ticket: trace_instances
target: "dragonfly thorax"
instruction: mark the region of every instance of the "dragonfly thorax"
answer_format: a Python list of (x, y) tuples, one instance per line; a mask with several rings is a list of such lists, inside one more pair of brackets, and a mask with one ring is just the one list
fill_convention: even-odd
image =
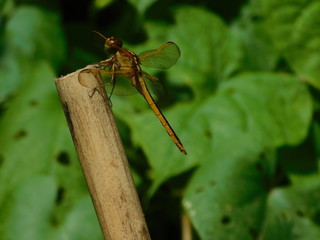
[(137, 55), (130, 51), (126, 51), (128, 50), (124, 51), (119, 51), (115, 54), (115, 58), (119, 69), (125, 70), (130, 70), (130, 72), (140, 72), (141, 70), (139, 64), (140, 64)]

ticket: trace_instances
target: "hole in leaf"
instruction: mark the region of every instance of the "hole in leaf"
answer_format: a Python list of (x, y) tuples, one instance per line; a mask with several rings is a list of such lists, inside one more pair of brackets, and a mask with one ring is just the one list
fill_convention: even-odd
[(205, 136), (210, 139), (212, 138), (212, 133), (208, 130), (207, 129), (204, 133)]
[(70, 158), (67, 152), (63, 151), (59, 153), (57, 157), (58, 162), (64, 165), (69, 165), (70, 163)]
[(231, 222), (231, 218), (228, 216), (224, 216), (223, 218), (222, 216), (221, 223), (225, 225), (226, 225), (230, 223)]
[(298, 210), (296, 212), (297, 216), (302, 217), (304, 217), (306, 215), (302, 212), (304, 211)]
[(287, 220), (287, 216), (286, 213), (282, 212), (281, 214), (280, 212), (280, 217), (284, 220), (286, 221)]
[(195, 193), (200, 193), (204, 191), (206, 189), (202, 186), (200, 186), (195, 189)]
[(27, 134), (27, 132), (23, 129), (22, 129), (18, 131), (13, 135), (15, 136), (13, 136), (15, 140), (18, 140), (25, 137)]
[(4, 112), (6, 109), (5, 105), (4, 104), (0, 104), (0, 113)]
[(138, 114), (142, 112), (140, 108), (134, 107), (133, 109), (134, 113), (137, 113)]
[(258, 239), (258, 231), (256, 229), (252, 228), (250, 228), (249, 231), (251, 235), (253, 238), (254, 239)]
[(0, 154), (0, 168), (4, 162), (4, 156)]
[(216, 181), (212, 180), (210, 180), (209, 183), (210, 186), (212, 187), (216, 185)]
[(251, 20), (256, 22), (263, 21), (263, 17), (255, 14), (253, 13), (251, 17)]
[(59, 224), (59, 222), (56, 216), (54, 215), (52, 216), (51, 216), (50, 220), (51, 224), (53, 227), (57, 227)]
[(8, 105), (10, 105), (7, 103), (11, 102), (11, 100), (16, 96), (12, 94), (9, 94), (6, 98), (1, 101), (0, 108), (0, 113), (4, 112), (8, 109)]
[(259, 158), (263, 160), (266, 160), (267, 159), (267, 155), (266, 152), (262, 152), (259, 154)]
[(59, 187), (57, 193), (55, 201), (57, 205), (61, 204), (62, 200), (63, 201), (65, 194), (65, 189), (63, 187)]
[(32, 106), (37, 106), (38, 104), (39, 103), (35, 100), (33, 99), (29, 101), (29, 104)]

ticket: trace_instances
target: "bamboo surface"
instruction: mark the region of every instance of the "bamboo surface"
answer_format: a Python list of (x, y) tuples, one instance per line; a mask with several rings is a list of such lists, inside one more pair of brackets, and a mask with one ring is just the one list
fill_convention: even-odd
[[(128, 163), (123, 147), (104, 88), (101, 88), (92, 95), (92, 90), (79, 84), (78, 78), (79, 70), (66, 76), (56, 79), (56, 85), (65, 114), (79, 159), (103, 234), (106, 240), (141, 240), (150, 239), (150, 237), (130, 171)], [(95, 86), (101, 85), (100, 79), (90, 73), (85, 75), (86, 81)]]

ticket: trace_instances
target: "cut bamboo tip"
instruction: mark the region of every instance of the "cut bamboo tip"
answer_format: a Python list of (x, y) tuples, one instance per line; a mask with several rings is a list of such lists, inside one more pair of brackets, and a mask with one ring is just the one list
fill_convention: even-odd
[[(105, 239), (120, 240), (141, 240), (150, 239), (150, 237), (136, 190), (133, 182), (128, 163), (124, 150), (104, 88), (99, 88), (91, 98), (89, 93), (93, 90), (83, 86), (79, 83), (78, 76), (81, 69), (66, 76), (56, 79), (56, 85), (78, 156), (102, 231)], [(92, 73), (87, 73), (84, 80), (94, 87), (103, 85), (100, 79)]]

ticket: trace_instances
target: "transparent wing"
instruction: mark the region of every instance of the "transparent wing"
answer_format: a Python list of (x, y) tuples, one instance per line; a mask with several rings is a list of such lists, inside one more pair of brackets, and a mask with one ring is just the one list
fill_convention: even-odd
[[(99, 70), (97, 69), (84, 69), (79, 73), (78, 78), (79, 83), (83, 86), (92, 89), (98, 87), (99, 87), (99, 81), (97, 80), (101, 79), (101, 75)], [(95, 75), (94, 76), (94, 78), (93, 78), (91, 74)]]
[(106, 86), (108, 94), (113, 92), (115, 95), (122, 96), (128, 96), (132, 95), (137, 94), (137, 90), (136, 89), (131, 83), (131, 79), (126, 76), (122, 73), (117, 73), (115, 76), (114, 81), (114, 85), (108, 85)]
[(136, 89), (131, 85), (131, 80), (125, 74), (129, 72), (123, 70), (115, 71), (99, 69), (85, 69), (80, 72), (78, 78), (80, 84), (88, 88), (94, 89), (95, 88), (99, 86), (99, 83), (86, 75), (87, 74), (94, 74), (97, 79), (101, 79), (109, 95), (110, 94), (121, 95), (123, 96), (132, 95), (137, 93)]
[(144, 71), (142, 77), (144, 81), (147, 85), (149, 92), (151, 89), (151, 93), (159, 98), (162, 98), (167, 96), (166, 91), (164, 86), (162, 82), (156, 77), (154, 77), (145, 72)]
[(142, 65), (148, 67), (163, 69), (167, 69), (174, 65), (178, 60), (180, 56), (180, 50), (176, 44), (172, 42), (167, 42), (167, 43), (163, 45), (156, 49), (145, 51), (138, 55), (139, 58)]

